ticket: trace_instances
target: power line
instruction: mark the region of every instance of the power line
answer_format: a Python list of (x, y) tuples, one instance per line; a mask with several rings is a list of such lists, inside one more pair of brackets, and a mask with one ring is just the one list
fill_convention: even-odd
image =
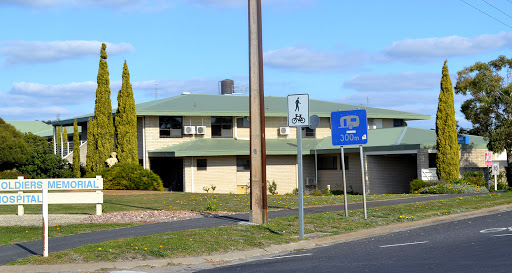
[(498, 8), (496, 7), (484, 0), (481, 0), (484, 2), (497, 10), (509, 17), (512, 18), (512, 16), (509, 15)]
[(511, 0), (507, 0), (508, 2), (512, 4), (512, 1)]
[(486, 15), (497, 21), (506, 26), (512, 29), (512, 27), (509, 25), (501, 21), (485, 12), (472, 5), (467, 2), (463, 0), (459, 0), (461, 1), (472, 7), (477, 10)]

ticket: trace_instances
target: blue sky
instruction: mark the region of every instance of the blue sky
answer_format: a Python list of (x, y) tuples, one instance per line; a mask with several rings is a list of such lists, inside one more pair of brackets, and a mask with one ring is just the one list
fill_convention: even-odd
[[(0, 117), (6, 120), (55, 120), (58, 115), (63, 119), (93, 112), (101, 41), (106, 42), (112, 94), (113, 108), (117, 106), (116, 96), (120, 87), (123, 61), (128, 62), (136, 103), (177, 95), (186, 92), (201, 94), (218, 94), (218, 81), (230, 78), (241, 91), (248, 92), (248, 53), (247, 0), (0, 0), (0, 24), (2, 28), (0, 40)], [(307, 93), (314, 99), (408, 111), (432, 116), (432, 120), (409, 122), (409, 127), (434, 128), (443, 61), (447, 60), (454, 86), (458, 71), (479, 61), (487, 62), (503, 55), (510, 58), (512, 46), (512, 1), (508, 0), (376, 0), (354, 1), (316, 0), (262, 0), (265, 96), (285, 96), (289, 94)], [(456, 117), (463, 127), (471, 127), (458, 110), (465, 97), (456, 96)]]

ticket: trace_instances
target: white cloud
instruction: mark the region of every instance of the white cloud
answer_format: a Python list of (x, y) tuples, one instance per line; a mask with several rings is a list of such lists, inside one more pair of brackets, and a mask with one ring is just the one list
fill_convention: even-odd
[(84, 7), (103, 7), (117, 9), (124, 11), (145, 12), (160, 12), (174, 6), (174, 1), (170, 0), (0, 0), (0, 6), (5, 5), (17, 6), (29, 8), (42, 8), (65, 7), (79, 8)]
[(32, 106), (28, 107), (0, 107), (0, 117), (5, 120), (55, 120), (57, 114), (61, 115), (68, 115), (72, 112), (70, 110), (65, 108), (56, 106), (42, 107), (35, 107)]
[[(437, 92), (407, 92), (403, 91), (401, 92), (359, 92), (352, 95), (344, 96), (340, 97), (337, 101), (343, 103), (368, 106), (373, 107), (385, 108), (389, 109), (394, 107), (398, 107), (401, 109), (406, 109), (406, 107), (411, 107), (411, 109), (400, 111), (407, 111), (412, 110), (409, 112), (420, 113), (416, 110), (425, 110), (425, 108), (414, 110), (417, 107), (432, 107), (434, 104), (436, 109), (439, 93)], [(421, 104), (426, 106), (417, 106)]]
[(97, 82), (87, 81), (89, 82), (74, 83), (58, 85), (50, 85), (35, 83), (30, 83), (24, 82), (14, 83), (9, 93), (13, 94), (31, 96), (59, 97), (71, 97), (76, 96), (85, 97), (89, 96), (94, 95), (97, 87)]
[(480, 53), (487, 52), (503, 48), (512, 48), (512, 32), (501, 32), (497, 34), (487, 34), (471, 37), (452, 36), (437, 38), (411, 39), (396, 41), (389, 47), (385, 48), (381, 53), (393, 60), (399, 60), (413, 62), (423, 62), (436, 59), (456, 56), (475, 55)]
[[(4, 63), (8, 65), (35, 63), (45, 63), (58, 61), (68, 59), (72, 59), (87, 56), (94, 56), (98, 57), (101, 49), (101, 42), (97, 41), (82, 41), (77, 40), (73, 41), (54, 41), (50, 42), (30, 41), (5, 41), (0, 43), (0, 55), (4, 56)], [(134, 51), (134, 47), (130, 44), (126, 43), (113, 44), (111, 43), (107, 43), (107, 54), (112, 54), (114, 55)]]
[(177, 80), (156, 80), (136, 82), (132, 82), (132, 86), (134, 90), (137, 89), (144, 90), (146, 96), (153, 97), (157, 94), (159, 98), (171, 96), (178, 95), (184, 92), (188, 92), (198, 94), (218, 94), (218, 80), (214, 79), (209, 79), (195, 78), (197, 79)]
[(307, 72), (317, 72), (340, 71), (346, 70), (361, 65), (371, 57), (368, 54), (356, 51), (347, 51), (342, 53), (314, 50), (302, 47), (303, 48), (293, 47), (287, 47), (275, 50), (270, 50), (264, 53), (264, 65), (274, 68), (286, 69), (287, 70)]
[(357, 75), (344, 82), (343, 87), (360, 91), (396, 91), (419, 90), (427, 90), (439, 88), (441, 76), (441, 74), (431, 73), (402, 72), (404, 73), (388, 74), (369, 74)]

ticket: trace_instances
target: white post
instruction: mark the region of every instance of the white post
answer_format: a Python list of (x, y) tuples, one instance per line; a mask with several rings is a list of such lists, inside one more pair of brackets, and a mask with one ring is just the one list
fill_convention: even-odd
[(495, 179), (494, 188), (496, 192), (497, 190), (497, 174), (495, 174)]
[(42, 206), (43, 226), (43, 257), (48, 257), (48, 189), (43, 189), (42, 192)]
[[(18, 207), (18, 215), (24, 215), (24, 206), (23, 204), (19, 204)], [(22, 180), (25, 178), (22, 176), (18, 176), (18, 180)], [(19, 190), (21, 191), (18, 191), (19, 196), (20, 195), (23, 194), (23, 191)]]
[[(102, 213), (102, 205), (101, 203), (97, 203), (96, 206), (96, 215), (101, 215)], [(101, 180), (102, 183), (100, 184), (103, 184), (103, 179), (101, 175), (97, 175), (96, 178), (97, 181)], [(99, 195), (103, 195), (102, 190), (96, 190), (96, 194)]]

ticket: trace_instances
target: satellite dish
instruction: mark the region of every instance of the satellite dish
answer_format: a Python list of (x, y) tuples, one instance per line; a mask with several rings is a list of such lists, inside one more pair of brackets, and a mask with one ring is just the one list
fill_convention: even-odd
[(311, 117), (310, 115), (309, 122), (309, 128), (314, 130), (315, 129), (319, 126), (320, 120), (318, 116), (316, 115), (312, 115)]

